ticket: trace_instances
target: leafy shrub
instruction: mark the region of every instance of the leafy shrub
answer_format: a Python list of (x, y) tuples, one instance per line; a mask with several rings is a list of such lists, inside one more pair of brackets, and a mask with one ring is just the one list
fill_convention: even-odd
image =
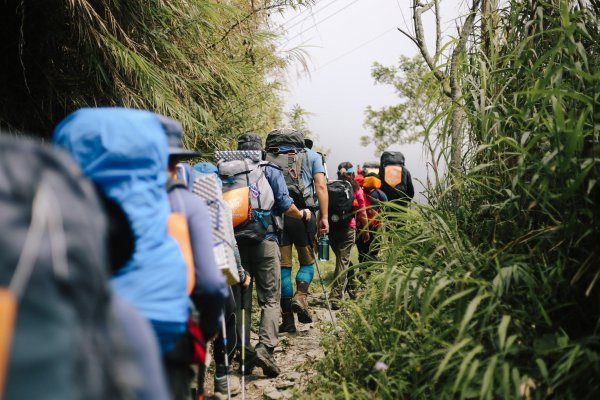
[(376, 271), (358, 302), (348, 305), (340, 319), (340, 331), (333, 333), (323, 342), (328, 355), (317, 365), (320, 373), (311, 386), (324, 398), (452, 399), (456, 398), (509, 399), (594, 399), (600, 397), (600, 339), (598, 335), (600, 298), (597, 281), (600, 276), (598, 204), (598, 139), (600, 92), (598, 14), (565, 1), (512, 2), (497, 14), (498, 24), (486, 49), (477, 49), (464, 60), (463, 75), (470, 156), (465, 162), (466, 175), (454, 179), (451, 191), (437, 190), (433, 207), (418, 207), (407, 211), (396, 207), (386, 217), (382, 258), (369, 266)]

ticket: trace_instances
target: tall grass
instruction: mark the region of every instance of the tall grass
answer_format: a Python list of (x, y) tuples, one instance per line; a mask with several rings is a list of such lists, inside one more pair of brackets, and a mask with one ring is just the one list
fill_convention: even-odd
[[(513, 1), (495, 14), (496, 24), (486, 34), (490, 40), (483, 40), (480, 30), (470, 54), (464, 56), (462, 82), (465, 95), (469, 152), (462, 165), (466, 172), (452, 192), (437, 189), (432, 207), (395, 208), (386, 215), (383, 255), (369, 267), (376, 272), (358, 302), (347, 305), (341, 320), (341, 330), (323, 341), (328, 354), (318, 365), (320, 373), (311, 387), (322, 398), (455, 399), (594, 399), (600, 397), (600, 284), (599, 236), (598, 135), (600, 128), (600, 37), (597, 12), (574, 3), (556, 0), (531, 2)], [(483, 41), (489, 44), (485, 49), (476, 46)]]
[(0, 32), (3, 38), (3, 61), (0, 65), (0, 126), (6, 129), (26, 131), (48, 138), (54, 125), (70, 112), (81, 106), (123, 106), (148, 109), (180, 120), (184, 124), (187, 146), (208, 151), (229, 146), (236, 135), (247, 130), (268, 131), (280, 121), (282, 109), (280, 74), (290, 57), (298, 56), (298, 52), (277, 52), (274, 40), (278, 34), (269, 24), (269, 11), (297, 5), (297, 1), (267, 0), (248, 1), (242, 0), (51, 0), (33, 3), (17, 0), (0, 1)]

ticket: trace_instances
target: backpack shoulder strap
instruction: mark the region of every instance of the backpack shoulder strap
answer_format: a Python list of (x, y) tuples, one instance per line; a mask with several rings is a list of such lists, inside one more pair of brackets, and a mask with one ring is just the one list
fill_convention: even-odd
[(168, 179), (167, 184), (167, 193), (169, 193), (176, 188), (182, 188), (187, 190), (187, 186), (184, 183), (174, 179)]

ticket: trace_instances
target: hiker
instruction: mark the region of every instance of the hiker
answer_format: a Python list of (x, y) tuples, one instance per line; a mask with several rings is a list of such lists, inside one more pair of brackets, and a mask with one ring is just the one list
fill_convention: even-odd
[[(305, 138), (302, 132), (288, 127), (271, 131), (268, 135), (266, 140), (267, 160), (277, 165), (282, 169), (288, 189), (294, 201), (300, 207), (309, 209), (313, 216), (310, 223), (288, 218), (284, 219), (283, 229), (280, 246), (281, 258), (281, 299), (282, 323), (279, 328), (279, 332), (296, 332), (294, 313), (297, 313), (299, 323), (312, 323), (312, 318), (307, 300), (308, 291), (314, 275), (314, 255), (312, 238), (329, 233), (327, 185), (326, 174), (321, 155), (311, 150), (312, 142), (311, 138)], [(300, 266), (295, 278), (296, 284), (296, 294), (293, 293), (292, 276), (292, 247), (296, 248)], [(317, 233), (317, 218), (314, 212), (319, 209)]]
[[(128, 260), (133, 251), (132, 239), (126, 232), (115, 239), (111, 214), (103, 204), (91, 182), (83, 176), (71, 158), (64, 151), (36, 142), (0, 133), (0, 229), (4, 234), (0, 235), (0, 351), (0, 399), (13, 400), (36, 398), (49, 399), (122, 399), (126, 398), (163, 400), (167, 398), (155, 337), (146, 322), (127, 324), (141, 319), (137, 312), (115, 297), (109, 286), (109, 275)], [(139, 335), (138, 342), (131, 342), (130, 330)], [(154, 381), (145, 383), (146, 377)]]
[[(339, 183), (332, 182), (329, 189), (332, 202), (330, 206), (331, 222), (331, 228), (329, 236), (330, 245), (336, 257), (336, 265), (334, 273), (334, 281), (332, 287), (332, 307), (339, 308), (339, 301), (343, 299), (345, 292), (349, 291), (349, 295), (353, 298), (353, 281), (348, 288), (348, 279), (353, 280), (353, 270), (348, 275), (346, 272), (351, 263), (351, 250), (357, 236), (364, 242), (370, 241), (370, 234), (368, 229), (363, 229), (356, 235), (357, 224), (355, 214), (359, 217), (361, 227), (367, 227), (368, 223), (366, 214), (364, 193), (354, 178), (354, 168), (350, 162), (343, 162), (338, 165), (337, 175)], [(347, 202), (351, 195), (351, 209), (337, 211), (336, 206), (343, 201), (338, 200), (334, 190), (345, 182), (347, 186), (344, 190)], [(342, 214), (339, 218), (335, 218), (338, 214)], [(336, 197), (335, 202), (332, 197)]]
[(130, 261), (113, 276), (111, 283), (116, 293), (135, 307), (151, 324), (157, 337), (163, 355), (173, 349), (178, 339), (185, 331), (188, 318), (188, 296), (186, 290), (186, 266), (177, 242), (167, 235), (167, 221), (169, 214), (169, 206), (165, 189), (167, 180), (168, 146), (164, 126), (158, 115), (148, 111), (120, 108), (84, 108), (68, 115), (55, 129), (53, 139), (54, 143), (70, 152), (81, 169), (102, 191), (104, 195), (118, 203), (126, 214), (132, 228), (135, 240), (135, 251)]
[[(177, 164), (181, 161), (200, 156), (197, 152), (185, 149), (182, 140), (182, 127), (180, 123), (172, 119), (160, 116), (167, 134), (169, 149), (167, 190), (171, 211), (185, 215), (193, 260), (194, 285), (191, 289), (190, 297), (199, 315), (199, 326), (203, 336), (206, 340), (215, 337), (219, 331), (220, 325), (220, 319), (229, 296), (229, 289), (222, 273), (217, 267), (213, 252), (213, 240), (211, 226), (207, 223), (210, 219), (208, 209), (205, 203), (191, 192), (188, 186), (182, 180), (178, 180), (178, 171)], [(186, 337), (182, 338), (183, 344), (176, 346), (174, 351), (167, 353), (165, 357), (166, 372), (173, 399), (187, 399), (190, 391), (190, 384), (194, 374), (190, 367), (193, 349)]]
[[(213, 379), (214, 394), (216, 398), (225, 398), (228, 394), (235, 395), (241, 391), (239, 380), (231, 375), (231, 365), (233, 356), (236, 350), (240, 345), (239, 340), (241, 332), (237, 317), (239, 306), (241, 291), (248, 288), (251, 278), (249, 273), (243, 269), (238, 248), (234, 238), (232, 238), (233, 255), (237, 269), (239, 283), (229, 286), (229, 295), (226, 301), (224, 313), (226, 332), (226, 338), (221, 329), (214, 341), (213, 352), (215, 363), (215, 371)], [(230, 207), (225, 201), (218, 201), (218, 205), (214, 204), (217, 200), (208, 190), (199, 183), (205, 177), (213, 177), (220, 195), (222, 188), (222, 183), (218, 175), (218, 168), (210, 163), (205, 162), (194, 165), (192, 172), (187, 164), (178, 164), (178, 170), (189, 187), (200, 186), (198, 191), (194, 192), (208, 204), (218, 209)], [(228, 220), (232, 225), (231, 211), (227, 210), (224, 214), (229, 215)], [(204, 374), (204, 368), (199, 368), (198, 374)], [(199, 377), (199, 384), (204, 381), (203, 377)], [(227, 350), (225, 346), (225, 338), (227, 343)], [(220, 221), (214, 221), (219, 225)], [(219, 229), (218, 225), (214, 227)]]
[[(243, 158), (242, 160), (220, 160), (218, 164), (219, 174), (223, 182), (223, 194), (246, 188), (253, 206), (252, 220), (248, 219), (236, 227), (236, 236), (243, 266), (254, 278), (245, 294), (244, 303), (246, 307), (245, 335), (246, 359), (244, 373), (250, 374), (254, 365), (261, 367), (267, 377), (276, 377), (280, 371), (272, 355), (275, 347), (278, 343), (279, 300), (281, 295), (278, 238), (279, 220), (281, 212), (288, 217), (309, 222), (312, 218), (309, 210), (298, 210), (290, 196), (281, 170), (273, 164), (261, 160), (262, 140), (258, 134), (249, 132), (238, 137), (238, 151), (253, 151), (258, 154), (258, 159)], [(259, 342), (254, 350), (250, 345), (250, 328), (252, 301), (252, 283), (256, 284), (257, 298), (261, 311), (259, 334)]]
[(363, 172), (361, 169), (360, 165), (357, 164), (354, 178), (355, 180), (359, 185), (362, 188), (364, 180), (364, 177)]
[(366, 175), (363, 180), (362, 188), (364, 193), (365, 201), (365, 210), (368, 222), (368, 227), (363, 227), (359, 219), (357, 229), (368, 229), (370, 234), (369, 240), (362, 240), (359, 237), (356, 242), (358, 253), (358, 262), (363, 263), (367, 261), (374, 261), (379, 250), (379, 244), (374, 242), (381, 224), (378, 218), (379, 212), (383, 211), (384, 207), (381, 203), (388, 201), (386, 194), (380, 189), (381, 185), (381, 181), (377, 173), (366, 173)]
[(410, 172), (405, 166), (405, 156), (400, 152), (386, 151), (380, 156), (379, 174), (382, 184), (381, 189), (386, 195), (390, 201), (395, 201), (402, 206), (407, 207), (414, 196), (414, 188)]

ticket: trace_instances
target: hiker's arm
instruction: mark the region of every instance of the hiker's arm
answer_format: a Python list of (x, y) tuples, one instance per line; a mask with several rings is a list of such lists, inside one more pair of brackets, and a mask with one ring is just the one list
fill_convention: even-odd
[(319, 202), (319, 235), (327, 234), (329, 232), (328, 215), (328, 199), (327, 184), (326, 177), (324, 173), (318, 173), (313, 176), (316, 194)]
[(363, 239), (366, 243), (370, 238), (369, 229), (369, 225), (368, 218), (366, 212), (366, 206), (365, 195), (363, 191), (359, 189), (356, 194), (356, 198), (358, 203), (358, 207), (357, 216), (360, 221), (360, 225), (362, 228), (360, 233)]
[(213, 237), (210, 225), (205, 221), (211, 221), (208, 209), (204, 203), (197, 201), (186, 204), (186, 210), (188, 214), (188, 222), (194, 262), (195, 276), (195, 285), (190, 297), (202, 316), (201, 321), (201, 328), (207, 337), (211, 337), (218, 332), (220, 315), (229, 293), (228, 287), (223, 274), (216, 265), (213, 249)]
[(407, 195), (411, 200), (414, 196), (414, 188), (410, 172), (407, 170), (406, 169), (407, 187)]
[[(303, 211), (297, 208), (294, 204), (292, 199), (289, 195), (289, 192), (282, 173), (280, 169), (267, 166), (265, 171), (265, 175), (273, 191), (275, 199), (275, 205), (277, 210), (289, 217), (300, 219), (303, 217)], [(307, 217), (306, 221), (310, 221), (311, 215), (310, 210), (306, 210)]]
[(301, 219), (305, 218), (306, 223), (308, 220), (309, 222), (312, 217), (312, 213), (310, 210), (306, 209), (301, 210), (297, 208), (293, 203), (290, 208), (284, 212), (285, 216), (292, 217), (292, 218)]

